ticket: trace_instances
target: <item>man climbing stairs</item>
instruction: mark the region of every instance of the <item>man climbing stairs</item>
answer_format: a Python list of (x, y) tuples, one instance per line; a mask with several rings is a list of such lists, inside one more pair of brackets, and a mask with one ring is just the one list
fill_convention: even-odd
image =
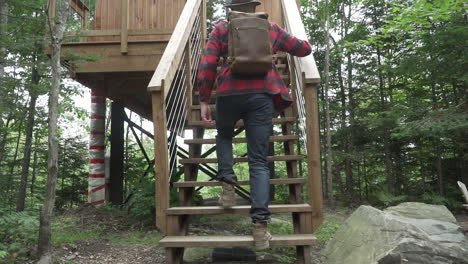
[[(217, 181), (197, 181), (199, 172), (207, 172), (214, 177), (217, 173), (210, 164), (217, 163), (217, 158), (207, 157), (216, 150), (215, 146), (202, 153), (203, 146), (216, 143), (215, 138), (204, 138), (206, 128), (200, 117), (200, 106), (197, 93), (194, 87), (203, 41), (206, 37), (202, 21), (206, 21), (202, 0), (189, 0), (186, 4), (171, 38), (148, 87), (152, 97), (152, 117), (155, 130), (156, 213), (156, 225), (166, 236), (160, 241), (160, 245), (166, 248), (166, 263), (182, 263), (184, 248), (206, 246), (254, 246), (253, 236), (226, 236), (221, 234), (216, 236), (189, 236), (190, 216), (197, 215), (236, 214), (250, 214), (250, 205), (235, 205), (231, 207), (213, 206), (195, 206), (192, 198), (196, 188), (206, 188), (223, 185)], [(291, 88), (291, 95), (294, 99), (295, 103), (280, 113), (276, 113), (272, 119), (275, 135), (269, 138), (270, 144), (282, 145), (282, 153), (272, 153), (268, 158), (269, 163), (286, 163), (287, 178), (270, 179), (271, 185), (288, 185), (289, 193), (289, 203), (269, 205), (271, 213), (290, 213), (294, 229), (293, 235), (273, 235), (269, 246), (289, 246), (296, 247), (297, 263), (311, 263), (310, 249), (315, 240), (313, 233), (322, 221), (322, 201), (320, 169), (317, 90), (320, 79), (312, 56), (299, 59), (281, 53), (276, 55), (275, 64), (287, 86)], [(184, 140), (189, 147), (187, 156), (178, 161), (184, 168), (183, 181), (171, 182), (172, 168), (169, 164), (169, 157), (173, 158), (174, 140), (168, 140), (166, 136), (168, 130), (181, 135), (184, 129), (193, 129), (193, 139)], [(280, 0), (281, 6), (276, 5), (287, 31), (302, 39), (307, 39), (295, 1)], [(304, 144), (307, 155), (307, 172), (299, 175), (298, 164), (304, 157), (296, 152), (297, 144)], [(179, 188), (179, 206), (173, 208), (169, 204), (169, 188)], [(239, 197), (249, 200), (249, 194), (243, 185), (248, 185), (249, 181), (240, 181), (234, 189)], [(240, 120), (235, 126), (236, 136), (244, 130), (244, 123)], [(233, 144), (244, 144), (247, 138), (237, 137), (233, 139)], [(234, 157), (234, 162), (248, 162), (247, 157)], [(216, 98), (216, 93), (212, 93), (210, 109), (215, 109), (213, 98)], [(292, 129), (296, 123), (299, 129)]]
[[(167, 248), (167, 263), (182, 263), (183, 247), (199, 247), (203, 246), (212, 247), (227, 246), (232, 247), (236, 246), (253, 247), (254, 243), (253, 236), (187, 236), (189, 227), (189, 220), (191, 215), (240, 214), (250, 214), (250, 205), (236, 205), (231, 207), (215, 206), (193, 206), (192, 195), (195, 187), (203, 187), (222, 186), (223, 182), (215, 181), (196, 181), (198, 165), (217, 163), (217, 158), (208, 158), (201, 154), (202, 145), (212, 145), (216, 142), (214, 138), (204, 138), (204, 126), (200, 118), (200, 108), (197, 101), (198, 93), (193, 93), (191, 112), (192, 120), (188, 121), (188, 126), (194, 130), (194, 138), (185, 140), (189, 147), (189, 158), (178, 161), (185, 166), (184, 181), (174, 182), (172, 187), (179, 188), (180, 196), (179, 202), (182, 206), (168, 208), (166, 212), (168, 219), (168, 232), (166, 237), (161, 240), (160, 245)], [(298, 175), (298, 162), (303, 159), (303, 155), (298, 155), (295, 151), (300, 137), (293, 132), (293, 124), (297, 121), (298, 117), (290, 106), (280, 115), (272, 119), (276, 131), (282, 134), (271, 136), (269, 141), (274, 144), (282, 144), (284, 152), (279, 155), (268, 156), (268, 161), (276, 163), (285, 161), (288, 178), (271, 179), (269, 184), (278, 185), (289, 185), (289, 203), (269, 205), (269, 209), (274, 213), (291, 213), (294, 229), (294, 234), (286, 235), (273, 235), (269, 246), (296, 246), (298, 263), (310, 263), (310, 247), (315, 241), (313, 234), (312, 218), (314, 211), (310, 205), (303, 201), (303, 188), (307, 180)], [(237, 137), (232, 140), (234, 144), (246, 144), (246, 137)], [(286, 65), (286, 54), (278, 58), (279, 65)], [(246, 157), (234, 157), (235, 163), (248, 161)], [(250, 183), (246, 180), (238, 182), (239, 188)], [(283, 76), (289, 76), (286, 67), (282, 67)], [(243, 130), (243, 122), (238, 122), (237, 127)], [(213, 109), (215, 105), (210, 105)]]

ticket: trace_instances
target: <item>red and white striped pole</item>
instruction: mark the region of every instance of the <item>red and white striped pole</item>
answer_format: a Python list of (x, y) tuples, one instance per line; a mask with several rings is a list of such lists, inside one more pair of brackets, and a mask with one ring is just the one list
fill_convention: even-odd
[(106, 198), (106, 186), (105, 163), (105, 126), (106, 104), (106, 99), (102, 93), (92, 90), (91, 95), (91, 105), (90, 128), (89, 157), (90, 157), (88, 187), (88, 202), (97, 205), (104, 203)]

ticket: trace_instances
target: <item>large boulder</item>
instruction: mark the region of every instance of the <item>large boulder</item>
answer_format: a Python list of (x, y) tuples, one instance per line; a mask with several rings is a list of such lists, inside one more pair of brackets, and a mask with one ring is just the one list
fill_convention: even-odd
[(397, 206), (389, 207), (383, 210), (392, 214), (410, 218), (421, 219), (430, 219), (453, 223), (457, 223), (456, 219), (452, 213), (445, 206), (441, 205), (434, 205), (422, 203), (412, 202), (405, 202), (407, 203), (402, 203)]
[(338, 230), (333, 239), (329, 242), (324, 250), (324, 254), (329, 264), (387, 264), (400, 263), (423, 264), (468, 264), (468, 240), (459, 226), (453, 222), (454, 217), (445, 207), (416, 203), (406, 203), (382, 211), (369, 206), (361, 206), (346, 220), (344, 225)]

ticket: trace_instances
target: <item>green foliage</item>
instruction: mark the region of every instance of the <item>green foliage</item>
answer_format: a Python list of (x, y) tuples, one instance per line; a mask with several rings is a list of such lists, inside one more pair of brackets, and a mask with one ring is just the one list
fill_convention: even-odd
[(325, 245), (334, 235), (341, 225), (340, 223), (335, 222), (331, 222), (325, 221), (315, 232), (314, 234), (316, 235), (318, 243), (322, 245)]
[(76, 244), (77, 242), (95, 239), (97, 239), (101, 237), (101, 233), (97, 231), (88, 231), (90, 230), (82, 231), (78, 230), (68, 231), (64, 231), (60, 229), (56, 229), (52, 236), (52, 240), (51, 241), (53, 245), (57, 245), (57, 246), (69, 244)]
[(294, 231), (293, 226), (291, 222), (286, 222), (280, 221), (282, 222), (273, 222), (269, 224), (268, 225), (268, 230), (274, 235), (280, 235), (293, 234)]
[(114, 244), (135, 245), (153, 245), (158, 244), (162, 237), (160, 233), (151, 231), (147, 232), (139, 231), (134, 231), (130, 232), (127, 232), (123, 234), (115, 234), (111, 233), (108, 235), (108, 239)]
[(17, 258), (21, 259), (30, 255), (37, 240), (39, 223), (38, 219), (39, 219), (37, 212), (23, 211), (25, 212), (10, 212), (0, 207), (0, 259), (1, 259), (9, 255), (17, 255)]
[(295, 263), (297, 259), (296, 260), (295, 252), (294, 248), (290, 247), (283, 247), (275, 249), (281, 252), (281, 254), (277, 253), (276, 251), (268, 250), (271, 255), (272, 256), (282, 263)]
[(439, 137), (442, 135), (457, 135), (457, 132), (466, 132), (468, 129), (468, 103), (463, 103), (461, 104), (447, 109), (435, 110), (428, 112), (425, 116), (420, 119), (408, 122), (398, 130), (400, 131), (391, 135), (396, 138), (413, 136), (412, 137), (420, 136), (429, 137)]
[(443, 196), (433, 193), (423, 193), (422, 198), (423, 202), (431, 204), (444, 205), (451, 209), (459, 209), (463, 208), (463, 204), (460, 200), (456, 200), (449, 197)]
[(380, 202), (384, 204), (385, 207), (392, 206), (390, 205), (395, 205), (404, 201), (408, 199), (408, 196), (406, 195), (394, 195), (390, 193), (384, 191), (380, 191), (382, 192), (377, 193), (377, 198)]

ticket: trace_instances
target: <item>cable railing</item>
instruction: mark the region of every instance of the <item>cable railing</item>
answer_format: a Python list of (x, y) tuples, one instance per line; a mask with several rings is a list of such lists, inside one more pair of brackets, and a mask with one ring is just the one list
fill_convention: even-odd
[[(303, 90), (307, 84), (316, 84), (320, 83), (320, 76), (313, 56), (311, 55), (304, 57), (297, 57), (288, 55), (288, 64), (290, 68), (291, 81), (292, 91), (297, 103), (297, 112), (299, 117), (298, 124), (300, 131), (300, 139), (307, 145), (306, 130), (307, 115), (306, 110), (306, 103)], [(307, 40), (308, 38), (306, 34), (304, 26), (302, 22), (298, 7), (295, 1), (287, 0), (281, 0), (282, 6), (282, 11), (284, 19), (284, 25), (286, 30), (300, 39)]]
[[(200, 0), (188, 0), (184, 8), (171, 38), (148, 87), (148, 91), (160, 91), (165, 100), (166, 120), (167, 130), (176, 135), (183, 136), (188, 112), (192, 98), (192, 89), (195, 84), (197, 69), (201, 56), (205, 36), (204, 1)], [(177, 150), (177, 140), (168, 140), (168, 151), (169, 157), (175, 157)], [(176, 159), (170, 159), (169, 170), (169, 178), (175, 170), (177, 163)]]

